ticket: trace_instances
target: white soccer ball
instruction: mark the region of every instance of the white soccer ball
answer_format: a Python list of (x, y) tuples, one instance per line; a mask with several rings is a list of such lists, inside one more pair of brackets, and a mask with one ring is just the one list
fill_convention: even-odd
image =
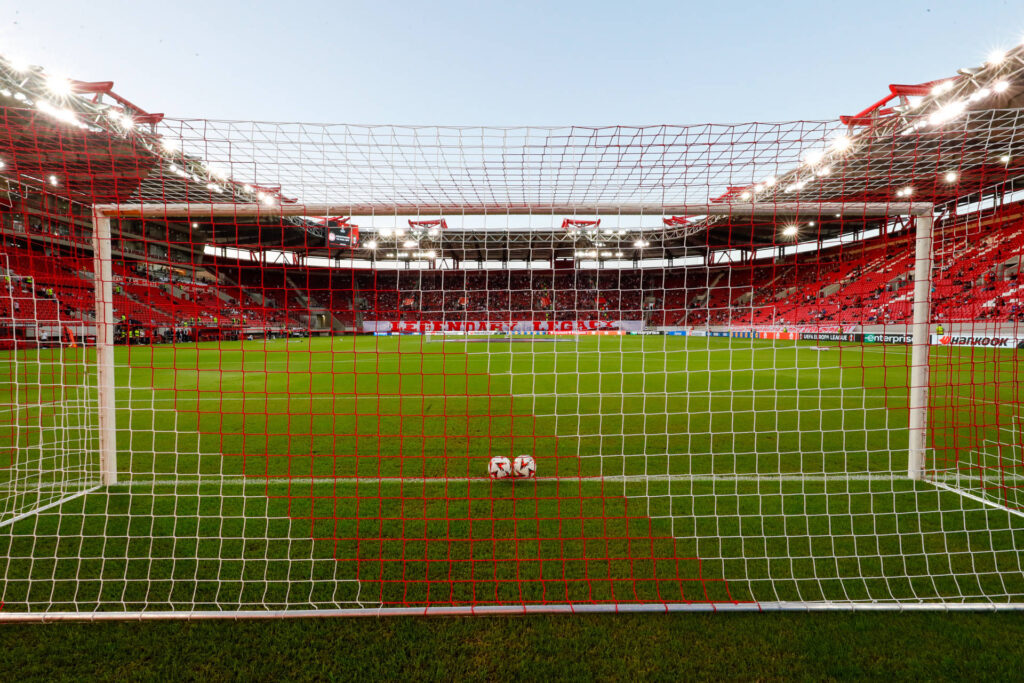
[(529, 455), (521, 455), (516, 457), (513, 463), (512, 468), (514, 476), (518, 478), (533, 478), (536, 474), (536, 463), (533, 457)]
[(488, 470), (491, 479), (503, 479), (509, 477), (512, 472), (512, 465), (508, 457), (500, 456), (495, 456), (490, 459)]

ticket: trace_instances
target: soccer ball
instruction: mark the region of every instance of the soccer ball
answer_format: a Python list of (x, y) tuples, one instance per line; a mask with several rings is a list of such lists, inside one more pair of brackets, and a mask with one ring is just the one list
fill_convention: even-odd
[(490, 459), (488, 470), (491, 479), (503, 479), (509, 477), (512, 472), (512, 466), (510, 461), (507, 457), (501, 456), (495, 456)]
[(536, 463), (532, 456), (528, 455), (520, 455), (515, 458), (512, 467), (513, 475), (518, 478), (531, 478), (535, 476), (536, 472)]

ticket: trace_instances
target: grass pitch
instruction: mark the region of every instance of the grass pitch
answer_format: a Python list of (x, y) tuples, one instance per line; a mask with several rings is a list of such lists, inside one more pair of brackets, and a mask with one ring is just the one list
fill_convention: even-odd
[[(417, 337), (371, 337), (117, 348), (118, 485), (97, 490), (89, 350), (30, 351), (11, 354), (3, 384), (7, 415), (0, 439), (12, 462), (0, 476), (0, 524), (49, 504), (54, 506), (0, 527), (3, 609), (19, 611), (295, 609), (624, 603), (722, 605), (777, 601), (1010, 600), (1024, 593), (1024, 520), (1008, 512), (907, 477), (908, 347), (843, 346), (736, 339), (639, 336), (572, 338), (572, 342), (472, 343)], [(1013, 447), (1019, 448), (1019, 358), (1015, 352), (932, 349), (933, 466), (958, 487), (993, 501), (1017, 503)], [(532, 453), (538, 461), (538, 480), (490, 482), (485, 475), (489, 456)]]

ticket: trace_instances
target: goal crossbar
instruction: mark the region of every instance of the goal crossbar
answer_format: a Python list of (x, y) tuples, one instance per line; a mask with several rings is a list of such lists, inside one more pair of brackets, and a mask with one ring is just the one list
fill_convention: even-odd
[(931, 215), (934, 205), (929, 202), (826, 202), (796, 201), (775, 203), (627, 204), (448, 204), (282, 203), (267, 204), (247, 203), (177, 203), (131, 202), (96, 205), (95, 210), (99, 215), (116, 218), (162, 217), (166, 218), (204, 216), (214, 217), (339, 215), (360, 216), (388, 215), (401, 216), (432, 215), (560, 215), (564, 214), (587, 215), (693, 215), (759, 217), (832, 214), (847, 217), (871, 217), (905, 215)]

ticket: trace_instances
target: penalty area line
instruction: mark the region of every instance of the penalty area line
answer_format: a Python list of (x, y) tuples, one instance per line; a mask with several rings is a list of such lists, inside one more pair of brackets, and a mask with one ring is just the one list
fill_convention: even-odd
[[(124, 489), (190, 486), (256, 486), (268, 484), (276, 485), (291, 484), (322, 486), (355, 485), (383, 485), (481, 483), (493, 481), (486, 477), (316, 477), (302, 476), (298, 477), (278, 476), (256, 477), (212, 475), (208, 477), (185, 477), (121, 481), (107, 488), (112, 489)], [(746, 483), (765, 482), (895, 481), (910, 482), (905, 473), (879, 474), (839, 474), (730, 475), (726, 474), (690, 475), (620, 475), (568, 477), (536, 477), (529, 480), (511, 478), (507, 481), (535, 481), (543, 483), (563, 483), (580, 482), (594, 484), (602, 483), (667, 482), (742, 482)]]

